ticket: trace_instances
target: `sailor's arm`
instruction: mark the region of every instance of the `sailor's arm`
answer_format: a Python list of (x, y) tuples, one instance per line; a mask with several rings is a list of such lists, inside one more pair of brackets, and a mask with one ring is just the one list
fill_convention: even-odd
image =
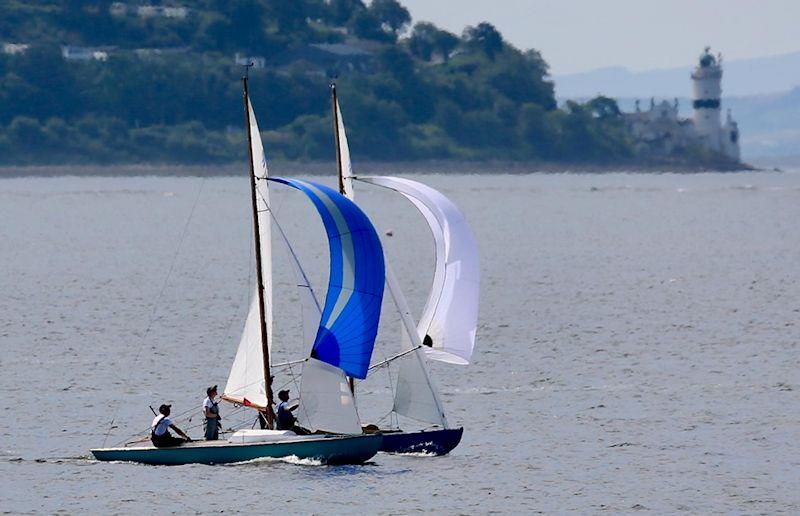
[(187, 435), (180, 429), (173, 424), (170, 424), (170, 428), (174, 430), (177, 433), (184, 438), (188, 440), (192, 439)]

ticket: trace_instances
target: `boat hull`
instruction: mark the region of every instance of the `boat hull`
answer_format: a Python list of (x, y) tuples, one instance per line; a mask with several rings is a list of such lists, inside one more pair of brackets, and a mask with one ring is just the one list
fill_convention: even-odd
[(233, 444), (226, 441), (199, 441), (176, 447), (158, 448), (152, 446), (94, 449), (90, 451), (98, 461), (124, 461), (155, 465), (220, 464), (242, 462), (262, 458), (274, 458), (293, 457), (317, 460), (325, 464), (361, 464), (370, 459), (379, 451), (382, 441), (382, 435), (359, 435), (355, 436), (311, 436), (297, 438), (280, 442)]
[(460, 443), (464, 428), (438, 430), (414, 432), (397, 432), (383, 434), (383, 442), (379, 451), (389, 453), (417, 453), (441, 456), (450, 452)]

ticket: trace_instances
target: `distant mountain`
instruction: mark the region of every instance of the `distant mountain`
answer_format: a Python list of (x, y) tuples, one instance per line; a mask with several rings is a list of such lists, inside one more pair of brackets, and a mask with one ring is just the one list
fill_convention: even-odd
[(741, 128), (743, 155), (754, 158), (800, 155), (800, 86), (788, 92), (765, 95), (723, 99), (723, 105), (730, 107)]
[[(688, 97), (691, 93), (689, 76), (695, 60), (687, 56), (687, 63), (685, 67), (634, 72), (622, 67), (603, 68), (587, 72), (554, 77), (557, 95), (565, 98), (582, 97), (592, 97), (599, 94), (615, 97)], [(783, 92), (790, 90), (800, 85), (800, 51), (783, 55), (741, 60), (724, 61), (723, 91), (725, 96), (744, 96)]]

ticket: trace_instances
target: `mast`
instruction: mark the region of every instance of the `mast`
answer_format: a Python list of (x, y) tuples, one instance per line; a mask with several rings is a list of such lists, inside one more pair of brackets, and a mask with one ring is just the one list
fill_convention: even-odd
[(267, 428), (272, 429), (274, 416), (272, 407), (273, 401), (273, 395), (270, 377), (270, 361), (264, 299), (264, 285), (261, 261), (261, 243), (258, 213), (256, 179), (254, 167), (254, 160), (252, 146), (252, 133), (251, 128), (248, 83), (248, 78), (246, 74), (242, 79), (243, 85), (243, 97), (245, 121), (248, 142), (249, 168), (251, 183), (251, 194), (255, 241), (255, 255), (258, 299), (259, 303), (259, 316), (266, 397), (267, 397), (266, 418)]
[[(346, 192), (344, 184), (344, 179), (342, 162), (340, 136), (339, 132), (338, 103), (335, 83), (333, 81), (330, 86), (332, 94), (332, 114), (336, 151), (339, 193), (346, 196)], [(355, 382), (352, 377), (348, 377), (348, 384), (352, 394), (354, 394)]]

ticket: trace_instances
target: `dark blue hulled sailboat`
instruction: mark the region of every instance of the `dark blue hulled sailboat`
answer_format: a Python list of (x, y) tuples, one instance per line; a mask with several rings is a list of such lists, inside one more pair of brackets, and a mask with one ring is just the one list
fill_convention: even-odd
[(426, 220), (434, 240), (436, 261), (432, 286), (419, 323), (415, 324), (402, 290), (390, 267), (386, 266), (386, 279), (390, 295), (401, 317), (405, 331), (400, 353), (391, 359), (373, 366), (377, 368), (396, 359), (400, 364), (392, 412), (430, 425), (422, 431), (405, 431), (398, 428), (381, 429), (384, 439), (381, 451), (393, 453), (421, 453), (437, 455), (447, 454), (459, 444), (464, 428), (450, 428), (439, 395), (428, 370), (427, 359), (462, 365), (468, 364), (473, 352), (477, 327), (479, 291), (479, 267), (477, 245), (466, 219), (453, 202), (436, 190), (418, 182), (396, 177), (354, 177), (348, 143), (335, 88), (332, 85), (332, 103), (337, 153), (337, 163), (340, 192), (353, 201), (353, 183), (355, 179), (394, 190), (408, 199)]
[[(330, 188), (313, 182), (269, 177), (257, 124), (244, 78), (244, 100), (250, 151), (251, 188), (255, 235), (256, 286), (242, 336), (223, 396), (223, 400), (260, 410), (269, 428), (262, 430), (238, 430), (226, 441), (198, 441), (176, 447), (162, 448), (134, 444), (91, 451), (100, 461), (124, 461), (169, 465), (197, 463), (220, 464), (270, 457), (276, 458), (292, 456), (334, 464), (354, 464), (366, 462), (379, 451), (382, 435), (363, 435), (347, 377), (366, 378), (377, 331), (385, 279), (383, 252), (377, 233), (368, 218), (353, 202)], [(316, 304), (319, 320), (315, 332), (305, 331), (312, 349), (310, 358), (304, 359), (300, 391), (299, 419), (315, 435), (297, 435), (291, 431), (273, 430), (272, 391), (270, 383), (270, 352), (272, 344), (272, 292), (271, 227), (274, 216), (269, 206), (269, 181), (290, 186), (303, 192), (312, 202), (321, 218), (327, 234), (330, 256), (329, 283), (323, 310)], [(302, 303), (317, 303), (307, 282), (298, 281), (300, 287), (308, 287)], [(284, 234), (280, 231), (281, 240), (295, 256)], [(297, 261), (295, 272), (305, 276)]]

